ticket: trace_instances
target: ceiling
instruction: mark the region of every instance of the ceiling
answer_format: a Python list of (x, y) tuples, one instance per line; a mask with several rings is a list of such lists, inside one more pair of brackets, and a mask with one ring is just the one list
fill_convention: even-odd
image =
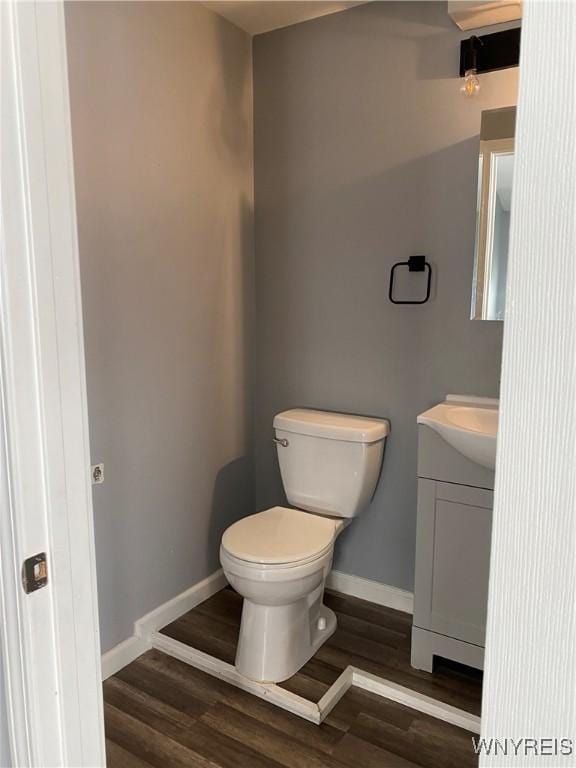
[(299, 0), (295, 1), (277, 0), (258, 0), (254, 1), (240, 0), (233, 0), (229, 2), (204, 2), (203, 4), (252, 35), (258, 34), (318, 17), (342, 11), (355, 6), (363, 4), (369, 0), (361, 0), (357, 2), (333, 2), (326, 0), (317, 1)]

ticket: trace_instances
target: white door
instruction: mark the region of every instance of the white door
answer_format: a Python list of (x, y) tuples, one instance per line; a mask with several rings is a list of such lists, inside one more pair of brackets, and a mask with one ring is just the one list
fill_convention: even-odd
[[(83, 341), (78, 267), (63, 7), (61, 2), (2, 2), (1, 7), (1, 153), (2, 233), (0, 259), (1, 386), (0, 435), (0, 634), (7, 720), (3, 725), (8, 734), (11, 763), (20, 766), (94, 766), (105, 765), (87, 423)], [(26, 594), (21, 576), (24, 560), (38, 556), (28, 582), (29, 591), (47, 575), (47, 585)]]
[[(574, 49), (576, 45), (576, 2), (529, 0), (524, 5), (508, 277), (500, 407), (501, 414), (496, 471), (482, 719), (482, 736), (508, 744), (508, 755), (483, 752), (481, 766), (576, 766), (576, 436), (576, 101)], [(518, 744), (516, 757), (510, 739)]]

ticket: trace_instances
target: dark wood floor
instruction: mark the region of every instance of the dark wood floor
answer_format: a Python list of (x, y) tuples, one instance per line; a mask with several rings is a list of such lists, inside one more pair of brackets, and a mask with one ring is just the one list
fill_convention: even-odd
[[(406, 768), (411, 765), (426, 768), (465, 768), (477, 765), (470, 733), (358, 689), (350, 689), (321, 726), (316, 726), (156, 651), (150, 651), (104, 683), (106, 730), (109, 768), (180, 768), (198, 766), (217, 768), (260, 768), (264, 766), (292, 768)], [(471, 712), (480, 713), (481, 675), (469, 669), (438, 662), (433, 675), (411, 669), (409, 661), (411, 616), (335, 593), (327, 593), (325, 601), (338, 615), (338, 630), (313, 659), (283, 686), (311, 700), (318, 700), (349, 663)], [(241, 597), (227, 588), (164, 629), (164, 633), (229, 662), (234, 660), (241, 611)]]

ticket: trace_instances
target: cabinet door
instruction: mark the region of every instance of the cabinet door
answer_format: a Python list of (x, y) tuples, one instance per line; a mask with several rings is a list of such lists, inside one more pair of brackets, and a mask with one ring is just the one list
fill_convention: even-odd
[(430, 626), (433, 631), (479, 645), (484, 646), (487, 606), (492, 510), (484, 508), (450, 501), (436, 499), (435, 510), (433, 573)]

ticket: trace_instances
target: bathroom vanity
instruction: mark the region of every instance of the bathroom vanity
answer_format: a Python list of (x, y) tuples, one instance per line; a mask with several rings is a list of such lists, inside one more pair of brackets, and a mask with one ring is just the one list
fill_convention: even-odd
[(418, 416), (418, 504), (414, 608), (411, 663), (415, 668), (431, 671), (435, 654), (479, 669), (483, 666), (490, 554), (496, 436), (498, 415), (497, 401), (485, 398), (464, 398), (449, 396), (446, 402)]

